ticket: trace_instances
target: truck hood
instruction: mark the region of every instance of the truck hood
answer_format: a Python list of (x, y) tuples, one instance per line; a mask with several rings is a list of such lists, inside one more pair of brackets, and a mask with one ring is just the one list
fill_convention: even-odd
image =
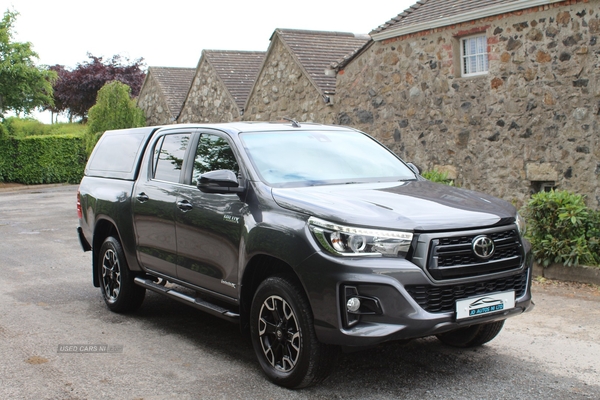
[(513, 222), (516, 214), (515, 208), (509, 203), (494, 197), (472, 191), (424, 181), (408, 181), (406, 182), (350, 184), (291, 188), (272, 188), (272, 196), (278, 205), (284, 208), (335, 222), (359, 226), (418, 231), (465, 229), (490, 226)]

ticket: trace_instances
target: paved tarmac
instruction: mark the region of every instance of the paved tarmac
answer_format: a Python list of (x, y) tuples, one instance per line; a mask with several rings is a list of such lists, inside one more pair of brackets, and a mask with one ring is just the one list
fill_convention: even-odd
[(75, 207), (76, 185), (0, 190), (0, 399), (399, 399), (600, 399), (600, 299), (597, 288), (571, 285), (536, 284), (534, 288), (535, 309), (530, 313), (508, 320), (504, 329), (494, 341), (477, 349), (461, 350), (444, 346), (434, 338), (416, 340), (405, 345), (393, 343), (355, 353), (342, 355), (332, 376), (319, 386), (299, 391), (286, 390), (270, 383), (263, 376), (250, 344), (234, 325), (150, 292), (138, 313), (130, 315), (112, 314), (103, 303), (99, 289), (92, 286), (91, 254), (81, 251), (76, 234), (77, 219)]

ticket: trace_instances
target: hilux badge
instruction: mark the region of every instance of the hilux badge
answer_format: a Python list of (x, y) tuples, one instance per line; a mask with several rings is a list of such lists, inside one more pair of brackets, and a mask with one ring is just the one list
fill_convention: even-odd
[(495, 248), (493, 240), (487, 236), (481, 235), (474, 238), (472, 242), (472, 249), (476, 256), (482, 259), (489, 259), (494, 254)]
[(224, 216), (223, 214), (223, 220), (229, 222), (235, 223), (239, 223), (239, 217), (230, 215), (229, 214), (225, 214)]

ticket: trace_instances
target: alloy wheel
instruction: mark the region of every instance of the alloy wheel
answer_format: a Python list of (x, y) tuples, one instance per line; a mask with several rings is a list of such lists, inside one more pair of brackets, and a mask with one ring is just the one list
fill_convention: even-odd
[(294, 368), (299, 358), (301, 350), (301, 334), (296, 316), (290, 305), (280, 296), (272, 295), (265, 299), (260, 309), (258, 325), (258, 332), (263, 352), (267, 361), (276, 369), (283, 372), (289, 372)]

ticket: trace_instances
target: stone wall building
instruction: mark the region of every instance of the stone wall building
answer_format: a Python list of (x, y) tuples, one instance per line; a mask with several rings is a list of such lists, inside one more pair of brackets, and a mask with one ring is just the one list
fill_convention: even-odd
[(244, 106), (250, 91), (255, 81), (265, 56), (265, 52), (232, 51), (204, 50), (195, 72), (195, 76), (178, 119), (178, 123), (205, 122), (227, 122), (240, 120), (244, 112)]
[(336, 85), (335, 72), (325, 76), (325, 71), (331, 63), (360, 49), (368, 40), (367, 36), (359, 36), (349, 33), (326, 32), (277, 29), (270, 38), (271, 42), (260, 71), (246, 103), (243, 120), (278, 120), (285, 116), (301, 121), (310, 121), (332, 123), (336, 121), (336, 114), (333, 109), (331, 99), (335, 93)]
[[(372, 40), (353, 57), (332, 65), (338, 70), (335, 102), (336, 122), (357, 127), (374, 135), (405, 159), (426, 170), (435, 169), (446, 171), (460, 186), (490, 193), (522, 205), (531, 193), (550, 186), (587, 195), (589, 205), (597, 208), (600, 204), (600, 2), (596, 0), (485, 0), (423, 0), (371, 33)], [(291, 102), (289, 110), (303, 102), (291, 93), (279, 93)], [(295, 78), (298, 69), (289, 68), (282, 80)], [(261, 98), (270, 99), (272, 85), (266, 84)], [(329, 122), (329, 114), (318, 117), (298, 118)]]
[(173, 124), (177, 119), (181, 110), (195, 73), (195, 68), (149, 67), (137, 101), (138, 106), (144, 111), (147, 126)]

